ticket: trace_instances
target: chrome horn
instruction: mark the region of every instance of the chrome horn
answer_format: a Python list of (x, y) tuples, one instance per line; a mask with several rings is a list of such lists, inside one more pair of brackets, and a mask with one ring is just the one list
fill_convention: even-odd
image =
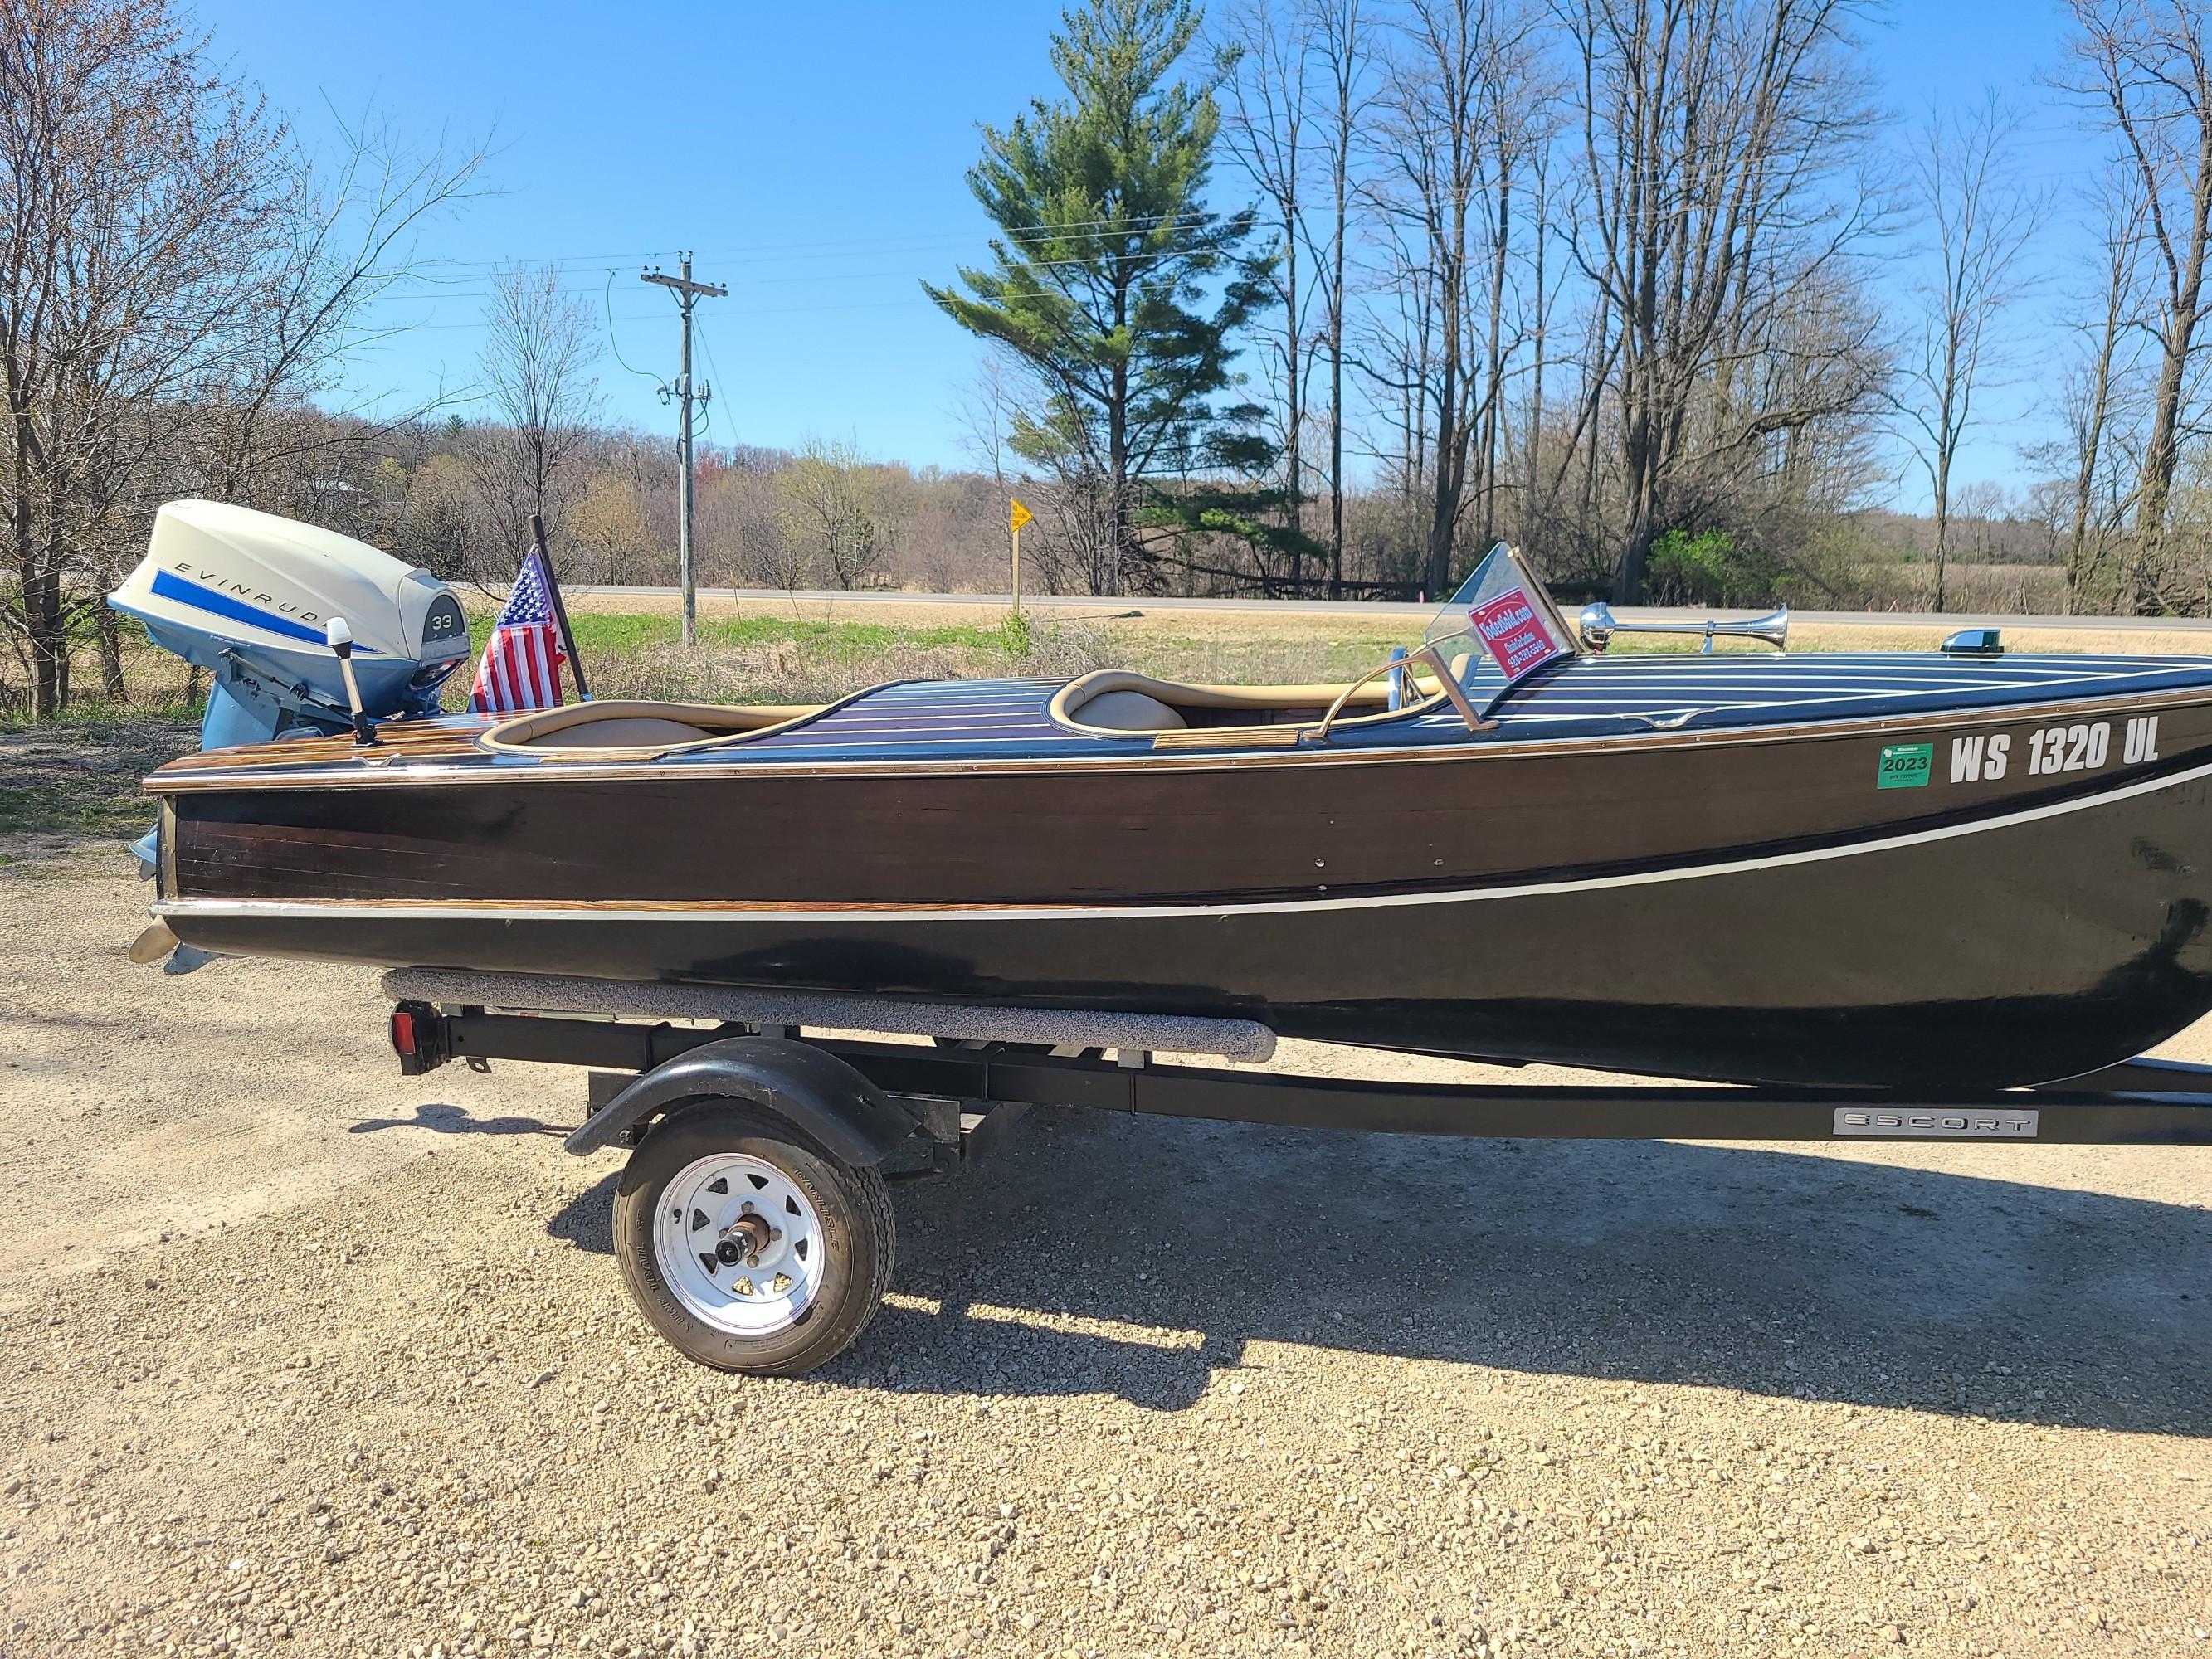
[(1710, 653), (1716, 636), (1755, 638), (1786, 653), (1789, 616), (1787, 605), (1763, 617), (1735, 622), (1709, 618), (1700, 622), (1641, 621), (1626, 623), (1616, 618), (1607, 604), (1596, 602), (1585, 606), (1580, 614), (1577, 630), (1583, 647), (1592, 653), (1603, 653), (1616, 632), (1702, 635), (1702, 653)]

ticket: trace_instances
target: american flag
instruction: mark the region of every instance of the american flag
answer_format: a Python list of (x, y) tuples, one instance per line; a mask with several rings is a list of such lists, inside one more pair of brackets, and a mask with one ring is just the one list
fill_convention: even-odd
[(502, 713), (556, 707), (564, 700), (560, 670), (570, 659), (553, 599), (553, 580), (541, 550), (533, 546), (524, 560), (507, 600), (491, 632), (477, 668), (471, 691), (471, 707), (477, 713)]

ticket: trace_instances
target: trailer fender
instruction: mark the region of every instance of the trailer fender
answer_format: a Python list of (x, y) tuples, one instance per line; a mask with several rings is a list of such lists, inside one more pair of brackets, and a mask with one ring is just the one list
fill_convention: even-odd
[(783, 1117), (843, 1162), (859, 1168), (879, 1164), (913, 1133), (918, 1121), (854, 1068), (819, 1048), (800, 1042), (769, 1037), (733, 1037), (706, 1043), (638, 1076), (564, 1140), (569, 1152), (582, 1156), (617, 1142), (627, 1131), (688, 1099), (717, 1097), (743, 1099)]

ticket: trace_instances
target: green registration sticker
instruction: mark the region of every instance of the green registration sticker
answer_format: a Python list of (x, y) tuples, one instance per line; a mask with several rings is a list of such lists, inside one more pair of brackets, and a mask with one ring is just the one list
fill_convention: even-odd
[(1882, 745), (1880, 751), (1877, 775), (1877, 789), (1925, 787), (1930, 780), (1934, 744), (1929, 743)]

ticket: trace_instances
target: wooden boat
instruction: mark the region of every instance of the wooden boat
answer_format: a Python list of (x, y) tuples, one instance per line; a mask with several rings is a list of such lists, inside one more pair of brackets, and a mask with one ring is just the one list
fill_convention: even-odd
[(1433, 630), (1419, 659), (1348, 687), (1197, 687), (1108, 671), (1076, 679), (886, 684), (819, 708), (768, 709), (599, 702), (503, 720), (448, 719), (385, 725), (374, 747), (318, 737), (196, 755), (148, 780), (161, 805), (159, 917), (180, 941), (217, 952), (1259, 1019), (1285, 1036), (1509, 1060), (1571, 1062), (1687, 1078), (1806, 1085), (1980, 1088), (2065, 1078), (2136, 1054), (2212, 1009), (2212, 659), (1990, 653), (1616, 655), (1571, 651), (1516, 676)]

